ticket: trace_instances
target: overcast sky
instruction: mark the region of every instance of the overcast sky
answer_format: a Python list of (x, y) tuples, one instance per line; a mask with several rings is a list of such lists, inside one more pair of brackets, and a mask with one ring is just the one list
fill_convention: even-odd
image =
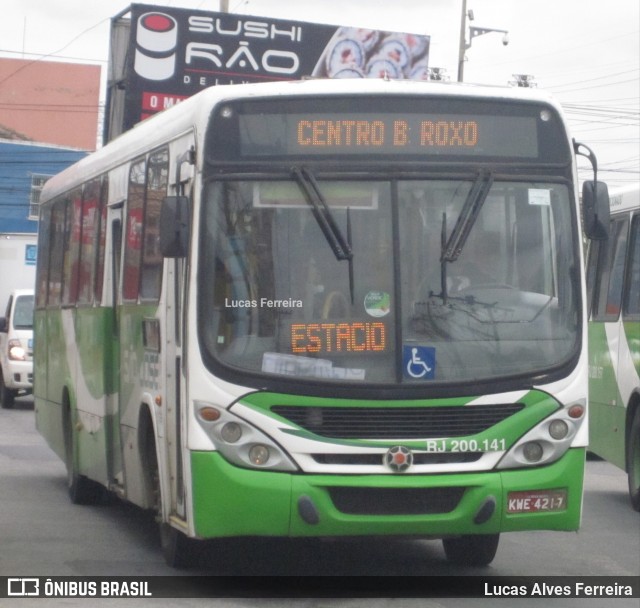
[[(506, 86), (516, 73), (533, 75), (538, 86), (554, 93), (563, 105), (570, 121), (572, 135), (593, 148), (601, 166), (601, 177), (614, 187), (637, 182), (640, 178), (640, 41), (639, 0), (466, 0), (475, 17), (472, 26), (509, 30), (509, 45), (502, 45), (502, 34), (492, 33), (476, 38), (466, 54), (464, 81)], [(228, 0), (230, 11), (242, 14), (426, 34), (431, 35), (430, 66), (444, 68), (452, 80), (456, 80), (462, 0)], [(124, 10), (130, 4), (124, 0), (3, 0), (0, 24), (0, 56), (33, 59), (45, 55), (47, 60), (73, 61), (97, 63), (105, 67), (108, 54), (110, 18)], [(208, 10), (219, 10), (219, 0), (167, 0), (140, 3)], [(588, 177), (588, 161), (580, 160), (581, 176)]]

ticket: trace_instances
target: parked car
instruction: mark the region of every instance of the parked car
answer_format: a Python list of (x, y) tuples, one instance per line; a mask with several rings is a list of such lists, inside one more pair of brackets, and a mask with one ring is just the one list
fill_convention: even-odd
[(16, 395), (32, 393), (33, 387), (33, 324), (34, 290), (13, 290), (10, 295), (6, 310), (5, 316), (0, 318), (0, 407), (5, 408), (12, 408)]

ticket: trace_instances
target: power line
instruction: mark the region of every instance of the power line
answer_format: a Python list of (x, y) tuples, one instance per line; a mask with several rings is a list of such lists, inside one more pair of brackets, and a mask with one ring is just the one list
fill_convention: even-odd
[[(572, 93), (577, 91), (592, 90), (602, 88), (607, 88), (618, 85), (631, 83), (638, 82), (639, 78), (634, 78), (636, 79), (631, 79), (608, 83), (603, 83), (599, 85), (595, 86), (590, 86), (571, 89), (563, 91), (553, 91), (557, 94)], [(548, 90), (552, 91), (555, 87), (548, 87)]]
[(110, 20), (108, 17), (88, 28), (87, 28), (59, 49), (50, 53), (43, 55), (36, 59), (23, 65), (5, 77), (4, 79), (0, 80), (0, 86), (6, 82), (21, 71), (34, 64), (49, 57), (56, 55), (68, 47), (74, 42), (90, 31)]
[[(605, 42), (609, 42), (613, 40), (617, 41), (621, 38), (628, 36), (638, 36), (638, 30), (624, 32), (611, 37), (593, 40), (588, 43), (572, 47), (562, 48), (561, 47), (552, 52), (518, 58), (519, 63), (523, 63), (535, 59), (547, 57), (556, 57), (560, 54), (562, 54), (587, 47), (591, 47)], [(506, 65), (512, 63), (513, 59), (499, 62), (497, 61), (492, 61), (491, 65), (494, 66)], [(581, 34), (582, 35), (574, 37), (577, 39), (582, 38), (585, 34)]]
[[(615, 98), (603, 99), (593, 100), (593, 104), (609, 103), (618, 102), (623, 102), (628, 101), (630, 105), (632, 104), (638, 107), (638, 103), (640, 100), (640, 96), (633, 96), (635, 97)], [(567, 101), (566, 104), (577, 103), (575, 104), (583, 103), (581, 102)]]
[(0, 102), (0, 109), (7, 110), (13, 112), (28, 112), (33, 113), (37, 112), (58, 113), (74, 113), (97, 114), (105, 104), (93, 105), (71, 105), (63, 104), (48, 106), (41, 104), (7, 104)]
[(77, 57), (61, 55), (54, 52), (44, 56), (31, 53), (27, 53), (5, 49), (0, 49), (1, 54), (19, 55), (22, 59), (26, 55), (33, 58), (35, 61), (39, 61), (44, 57), (55, 57), (56, 59), (60, 59), (85, 62), (108, 64), (108, 60), (83, 57)]
[(619, 72), (607, 74), (606, 75), (588, 79), (570, 82), (566, 83), (566, 84), (549, 87), (554, 89), (559, 87), (568, 86), (576, 84), (582, 84), (588, 82), (592, 82), (603, 79), (623, 75), (638, 72), (640, 71), (640, 68), (635, 68), (631, 70), (627, 70)]

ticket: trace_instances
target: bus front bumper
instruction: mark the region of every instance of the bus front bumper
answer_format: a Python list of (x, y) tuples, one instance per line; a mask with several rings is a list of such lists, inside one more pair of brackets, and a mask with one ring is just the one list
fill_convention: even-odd
[(418, 537), (439, 537), (464, 534), (491, 534), (500, 532), (530, 530), (577, 530), (580, 523), (585, 454), (585, 448), (570, 449), (561, 459), (550, 465), (538, 468), (461, 474), (415, 475), (403, 473), (392, 475), (326, 475), (298, 474), (242, 469), (230, 464), (217, 452), (191, 452), (194, 534), (200, 538), (244, 536), (325, 537), (376, 535), (392, 535)]

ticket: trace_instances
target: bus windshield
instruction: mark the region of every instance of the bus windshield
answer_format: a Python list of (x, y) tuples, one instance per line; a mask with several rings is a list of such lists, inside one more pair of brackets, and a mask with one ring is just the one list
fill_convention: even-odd
[(539, 375), (570, 361), (579, 346), (579, 272), (575, 254), (569, 189), (564, 184), (518, 178), (508, 180), (481, 173), (458, 179), (348, 177), (327, 180), (306, 170), (287, 179), (230, 178), (208, 182), (204, 191), (199, 280), (199, 325), (204, 358), (223, 377), (225, 370), (262, 380), (277, 377), (281, 382), (354, 383), (377, 385), (460, 383)]

